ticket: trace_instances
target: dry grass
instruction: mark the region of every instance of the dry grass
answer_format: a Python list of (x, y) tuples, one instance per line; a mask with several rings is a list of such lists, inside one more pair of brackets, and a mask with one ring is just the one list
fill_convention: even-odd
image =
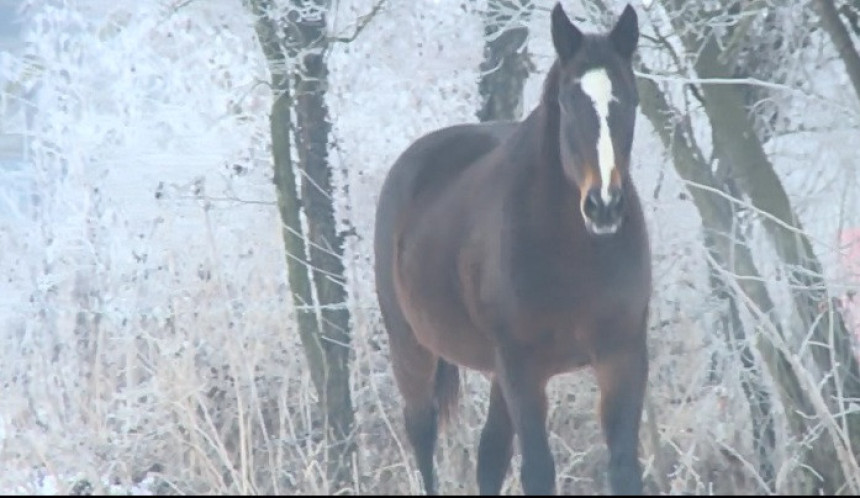
[[(150, 491), (161, 493), (332, 493), (324, 478), (324, 448), (314, 393), (291, 317), (282, 274), (268, 270), (278, 264), (276, 251), (239, 271), (215, 258), (194, 271), (169, 263), (180, 254), (169, 254), (163, 270), (130, 286), (136, 295), (170, 288), (167, 298), (154, 308), (109, 309), (110, 292), (118, 292), (109, 265), (100, 270), (101, 289), (82, 277), (56, 286), (43, 306), (30, 309), (5, 341), (7, 359), (17, 352), (16, 361), (2, 364), (5, 434), (1, 452), (5, 468), (57, 478), (59, 492), (95, 490), (126, 489), (145, 480)], [(673, 325), (652, 328), (652, 368), (649, 403), (642, 439), (646, 484), (651, 492), (757, 492), (756, 478), (748, 462), (752, 460), (748, 411), (737, 380), (738, 364), (706, 330), (707, 322), (679, 314), (669, 317), (656, 313), (654, 323), (667, 320)], [(387, 363), (387, 344), (374, 306), (357, 299), (353, 309), (353, 391), (360, 451), (354, 493), (419, 493), (421, 488), (402, 429), (399, 400)], [(606, 492), (604, 473), (607, 455), (595, 417), (596, 387), (589, 371), (556, 378), (550, 385), (549, 426), (561, 492), (574, 493)], [(442, 491), (473, 493), (477, 442), (487, 407), (488, 382), (478, 374), (465, 373), (457, 419), (443, 431), (437, 456)], [(519, 493), (518, 471), (511, 472), (504, 492)], [(18, 476), (6, 474), (6, 487)]]
[[(352, 490), (332, 490), (325, 479), (325, 449), (318, 406), (293, 321), (277, 231), (276, 213), (272, 207), (256, 207), (256, 224), (245, 229), (261, 235), (255, 252), (248, 255), (244, 231), (231, 238), (218, 231), (230, 215), (200, 201), (195, 216), (201, 231), (185, 250), (151, 251), (149, 260), (121, 267), (109, 241), (123, 234), (86, 235), (87, 244), (105, 250), (73, 253), (38, 268), (45, 276), (20, 308), (8, 314), (2, 357), (15, 359), (1, 364), (3, 406), (0, 457), (7, 472), (0, 476), (0, 488), (19, 492), (50, 489), (63, 493), (112, 492), (286, 494), (357, 493), (416, 494), (422, 489), (403, 430), (400, 400), (388, 365), (387, 342), (367, 275), (370, 269), (361, 242), (353, 242), (348, 249), (353, 343), (352, 388), (359, 453)], [(655, 285), (650, 334), (651, 367), (648, 404), (640, 439), (647, 491), (654, 493), (760, 493), (747, 401), (739, 384), (743, 366), (723, 341), (718, 324), (721, 305), (689, 271), (702, 256), (697, 239), (657, 241), (655, 248)], [(555, 378), (550, 384), (549, 429), (560, 491), (573, 494), (606, 493), (606, 451), (596, 418), (597, 392), (592, 374), (587, 370)], [(475, 493), (476, 449), (488, 402), (489, 382), (477, 373), (464, 372), (458, 417), (442, 432), (437, 457), (440, 490), (445, 493)], [(798, 441), (786, 438), (779, 413), (777, 453), (774, 457), (781, 490), (791, 490)], [(156, 245), (173, 236), (189, 237), (177, 220), (165, 217), (150, 243)], [(519, 494), (519, 456), (515, 456), (503, 492)], [(104, 221), (96, 206), (87, 216)], [(20, 240), (4, 240), (12, 250)]]
[[(84, 235), (87, 244), (103, 250), (74, 252), (38, 264), (42, 276), (18, 309), (8, 312), (2, 358), (14, 359), (0, 364), (3, 406), (0, 457), (7, 472), (0, 476), (0, 488), (17, 492), (51, 489), (61, 492), (113, 492), (285, 494), (357, 493), (414, 494), (422, 489), (403, 430), (400, 400), (389, 369), (386, 334), (382, 331), (371, 283), (363, 242), (352, 241), (348, 249), (353, 342), (352, 387), (359, 451), (352, 490), (331, 489), (325, 479), (325, 445), (315, 396), (291, 314), (291, 301), (286, 285), (274, 207), (258, 206), (247, 230), (260, 236), (254, 252), (248, 253), (245, 231), (229, 238), (219, 231), (233, 213), (215, 211), (209, 203), (199, 202), (195, 215), (200, 231), (184, 250), (156, 251), (149, 247), (150, 258), (130, 266), (120, 266), (118, 255), (129, 249), (107, 243), (123, 234)], [(650, 333), (651, 366), (648, 403), (640, 439), (647, 491), (654, 493), (762, 493), (753, 446), (749, 408), (740, 383), (742, 368), (738, 355), (727, 348), (719, 327), (722, 305), (690, 270), (703, 258), (698, 241), (655, 238), (655, 284)], [(549, 429), (560, 491), (574, 494), (606, 493), (606, 451), (596, 418), (597, 392), (592, 374), (587, 370), (555, 378), (550, 384)], [(458, 417), (442, 432), (437, 457), (440, 489), (445, 493), (475, 493), (476, 449), (487, 408), (489, 384), (480, 374), (464, 372)], [(779, 405), (774, 399), (777, 424), (776, 466), (779, 490), (791, 490), (799, 441), (786, 437)], [(158, 245), (174, 236), (189, 237), (178, 219), (164, 218), (148, 244)], [(519, 494), (519, 455), (515, 457), (503, 492)], [(821, 405), (822, 429), (807, 437), (819, 437), (827, 430), (840, 430)], [(95, 206), (86, 216), (99, 222), (104, 214)], [(770, 327), (763, 318), (749, 316), (761, 330)], [(7, 238), (7, 247), (20, 251), (20, 239)]]

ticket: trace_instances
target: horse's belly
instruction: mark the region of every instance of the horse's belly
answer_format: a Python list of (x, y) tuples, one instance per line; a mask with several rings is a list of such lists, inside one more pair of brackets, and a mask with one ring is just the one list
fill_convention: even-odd
[(493, 348), (488, 338), (474, 327), (465, 315), (456, 312), (457, 306), (453, 304), (441, 307), (439, 302), (423, 303), (419, 300), (403, 305), (404, 313), (418, 342), (424, 347), (448, 361), (455, 364), (478, 370), (491, 371), (493, 367)]
[(488, 337), (475, 326), (470, 319), (464, 305), (459, 299), (459, 292), (447, 284), (442, 271), (428, 271), (427, 268), (436, 268), (430, 260), (423, 263), (405, 267), (394, 280), (400, 305), (417, 341), (426, 348), (450, 362), (470, 368), (487, 371), (492, 370), (494, 358), (492, 345)]
[(452, 327), (427, 327), (419, 326), (414, 332), (419, 343), (451, 363), (481, 371), (492, 371), (494, 363), (493, 347), (480, 333), (470, 328)]
[(545, 364), (544, 368), (549, 372), (549, 375), (555, 375), (576, 370), (590, 364), (590, 358), (585, 347), (577, 341), (573, 341), (574, 345), (570, 347), (562, 347), (555, 345), (548, 349), (545, 353)]

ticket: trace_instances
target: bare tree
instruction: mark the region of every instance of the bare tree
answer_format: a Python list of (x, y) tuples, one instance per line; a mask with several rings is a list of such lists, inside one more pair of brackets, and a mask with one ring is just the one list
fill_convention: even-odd
[[(694, 140), (690, 121), (670, 105), (659, 86), (652, 80), (641, 77), (638, 81), (642, 111), (652, 124), (672, 158), (674, 166), (681, 177), (692, 185), (703, 187), (690, 189), (691, 196), (702, 218), (707, 248), (721, 279), (729, 290), (733, 321), (739, 321), (736, 308), (752, 306), (778, 327), (772, 300), (756, 266), (751, 252), (738, 228), (731, 202), (723, 195), (720, 181), (715, 177), (707, 160)], [(749, 339), (745, 330), (739, 323), (731, 327), (732, 336), (727, 338), (734, 349), (740, 348), (741, 361), (748, 370), (745, 374), (744, 387), (753, 417), (753, 437), (757, 441), (758, 469), (766, 488), (771, 488), (774, 479), (771, 457), (775, 438), (769, 397), (761, 379), (756, 373)], [(777, 379), (781, 399), (786, 406), (805, 407), (797, 413), (791, 411), (786, 414), (793, 433), (799, 435), (806, 433), (807, 425), (802, 413), (808, 413), (812, 409), (785, 353), (763, 335), (758, 345), (770, 373)]]
[(523, 87), (532, 67), (527, 53), (528, 24), (534, 8), (531, 0), (489, 0), (487, 8), (482, 14), (484, 29), (484, 57), (480, 67), (481, 74), (479, 88), (482, 104), (476, 115), (482, 121), (507, 120), (515, 120), (521, 117), (523, 110)]
[[(820, 424), (827, 428), (828, 438), (817, 438), (802, 458), (818, 477), (808, 474), (806, 493), (820, 489), (835, 493), (847, 483), (855, 490), (856, 460), (850, 449), (858, 443), (844, 438), (860, 435), (860, 419), (850, 411), (849, 402), (860, 397), (860, 378), (849, 335), (838, 309), (832, 305), (822, 274), (821, 266), (763, 147), (745, 103), (745, 90), (742, 84), (727, 84), (734, 76), (728, 51), (733, 50), (731, 30), (711, 27), (726, 24), (726, 8), (737, 10), (730, 15), (744, 18), (736, 3), (706, 9), (703, 4), (666, 0), (662, 3), (688, 56), (676, 57), (678, 61), (692, 59), (690, 70), (705, 82), (693, 89), (703, 105), (714, 139), (713, 157), (723, 165), (719, 180), (700, 178), (692, 183), (694, 192), (701, 189), (710, 192), (724, 191), (728, 182), (733, 189), (725, 197), (736, 202), (739, 195), (747, 198), (783, 264), (794, 303), (796, 330), (782, 332), (776, 328), (774, 336), (759, 341), (758, 345), (780, 390), (792, 431), (798, 439), (806, 438), (808, 430)], [(810, 336), (811, 363), (815, 365), (823, 387), (820, 393), (793, 352), (805, 334)], [(647, 107), (661, 107), (654, 87), (644, 83), (643, 95), (650, 95), (651, 103), (643, 96), (643, 108), (653, 122), (661, 113)], [(754, 299), (757, 308), (766, 314), (774, 313), (773, 304), (761, 294), (761, 299)], [(757, 2), (740, 3), (740, 9), (760, 8)], [(680, 136), (683, 141), (694, 135), (681, 133), (674, 137), (673, 148)], [(798, 418), (794, 410), (810, 418), (808, 422)], [(703, 175), (711, 169), (699, 166)], [(834, 417), (840, 421), (838, 426), (830, 422)], [(675, 167), (680, 169), (679, 158), (675, 157)], [(697, 202), (704, 219), (709, 218)]]
[[(298, 317), (299, 332), (311, 372), (312, 380), (323, 405), (327, 446), (327, 473), (331, 490), (350, 486), (355, 445), (352, 437), (354, 417), (349, 386), (349, 314), (345, 301), (342, 234), (336, 232), (328, 151), (330, 125), (325, 99), (328, 71), (325, 57), (329, 42), (326, 24), (326, 14), (330, 8), (329, 0), (291, 0), (285, 8), (277, 6), (270, 0), (249, 0), (249, 6), (256, 18), (256, 31), (269, 65), (275, 99), (271, 115), (272, 138), (276, 185), (292, 295)], [(307, 220), (307, 231), (302, 228), (300, 214), (303, 210)], [(290, 146), (294, 139), (297, 157), (293, 157)]]

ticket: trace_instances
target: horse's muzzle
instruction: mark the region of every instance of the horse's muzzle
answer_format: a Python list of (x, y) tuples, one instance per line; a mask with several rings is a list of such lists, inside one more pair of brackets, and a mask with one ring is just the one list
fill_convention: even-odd
[(608, 189), (608, 196), (604, 197), (599, 188), (591, 188), (583, 200), (581, 206), (582, 214), (587, 228), (593, 235), (608, 235), (616, 233), (621, 225), (624, 203), (622, 192), (620, 188), (613, 186)]

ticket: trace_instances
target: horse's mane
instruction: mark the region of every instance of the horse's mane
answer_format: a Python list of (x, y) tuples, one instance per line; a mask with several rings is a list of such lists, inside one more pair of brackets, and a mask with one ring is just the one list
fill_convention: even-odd
[(548, 108), (552, 108), (557, 106), (559, 90), (560, 61), (556, 58), (549, 70), (545, 78), (541, 100), (541, 104)]
[(535, 110), (539, 131), (539, 149), (546, 160), (554, 164), (559, 162), (558, 140), (560, 113), (558, 100), (559, 92), (559, 76), (561, 72), (560, 62), (557, 58), (550, 68), (544, 81), (542, 94), (539, 106)]

